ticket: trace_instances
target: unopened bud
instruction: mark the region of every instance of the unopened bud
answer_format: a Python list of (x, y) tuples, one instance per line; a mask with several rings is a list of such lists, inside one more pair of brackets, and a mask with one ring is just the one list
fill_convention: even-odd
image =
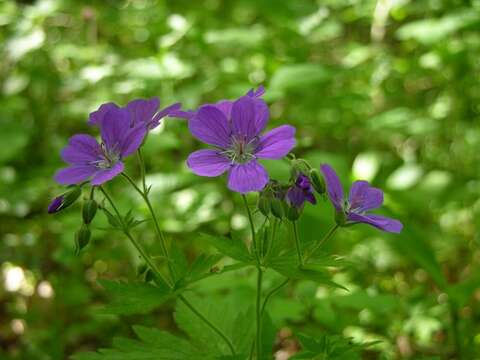
[(325, 194), (325, 183), (323, 177), (322, 177), (317, 169), (313, 169), (310, 171), (310, 175), (311, 183), (314, 189), (321, 195)]
[(283, 201), (277, 198), (273, 198), (272, 200), (271, 198), (271, 211), (274, 216), (279, 219), (283, 219), (283, 218), (285, 215), (285, 206)]
[(302, 211), (302, 208), (298, 208), (294, 206), (288, 206), (288, 207), (286, 211), (286, 218), (291, 221), (295, 221), (299, 219), (300, 216)]
[(96, 201), (92, 199), (89, 199), (84, 202), (82, 212), (83, 222), (86, 224), (90, 224), (91, 222), (94, 218), (97, 211), (97, 205)]
[(83, 224), (80, 229), (76, 232), (75, 237), (75, 254), (78, 255), (84, 247), (88, 245), (91, 236), (91, 232), (88, 226), (89, 225)]
[(60, 211), (67, 208), (75, 202), (81, 194), (81, 187), (76, 185), (69, 187), (69, 189), (63, 194), (54, 198), (48, 207), (48, 213), (52, 214)]
[(269, 216), (271, 209), (270, 201), (269, 197), (265, 194), (261, 194), (258, 200), (258, 205), (257, 203), (258, 208), (263, 215), (267, 217), (268, 216)]

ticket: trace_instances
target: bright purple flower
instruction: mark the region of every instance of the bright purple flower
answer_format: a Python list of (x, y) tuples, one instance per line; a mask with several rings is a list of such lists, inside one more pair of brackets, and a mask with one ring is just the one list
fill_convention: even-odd
[(302, 208), (306, 200), (312, 204), (316, 204), (316, 199), (314, 195), (312, 186), (310, 180), (307, 176), (303, 174), (299, 174), (296, 180), (294, 185), (289, 188), (287, 192), (287, 199), (290, 204), (294, 207), (298, 208)]
[[(125, 108), (128, 112), (130, 120), (130, 125), (133, 127), (139, 124), (143, 124), (150, 130), (156, 127), (160, 124), (160, 121), (163, 117), (171, 115), (180, 109), (181, 105), (180, 103), (176, 103), (158, 111), (160, 105), (160, 101), (158, 97), (153, 97), (149, 99), (136, 99), (128, 103)], [(110, 102), (100, 106), (98, 110), (90, 114), (88, 124), (100, 127), (106, 114), (112, 109), (120, 109), (120, 107), (114, 103)]]
[(368, 211), (378, 208), (383, 204), (383, 193), (380, 189), (372, 187), (367, 181), (357, 181), (352, 184), (350, 191), (348, 200), (344, 199), (344, 195), (341, 183), (335, 171), (328, 164), (323, 164), (320, 168), (324, 176), (328, 195), (337, 212), (345, 215), (347, 224), (360, 223), (368, 224), (384, 231), (398, 233), (402, 230), (403, 226), (399, 221), (382, 216), (373, 214), (368, 214)]
[(265, 102), (254, 94), (240, 97), (237, 101), (221, 101), (215, 104), (209, 104), (201, 106), (188, 121), (191, 134), (204, 143), (214, 146), (216, 149), (203, 149), (190, 154), (187, 160), (187, 164), (196, 175), (212, 177), (228, 172), (228, 188), (234, 191), (242, 193), (262, 190), (267, 183), (269, 178), (267, 172), (257, 159), (279, 159), (288, 154), (295, 144), (295, 127), (285, 125), (275, 128), (263, 135), (260, 135), (268, 122), (269, 114), (268, 108)]
[(63, 160), (69, 164), (69, 167), (59, 170), (55, 176), (55, 180), (61, 184), (76, 184), (91, 178), (91, 185), (100, 185), (116, 176), (123, 171), (124, 167), (122, 159), (136, 151), (141, 145), (146, 134), (147, 130), (143, 123), (135, 124), (132, 128), (131, 117), (127, 109), (106, 104), (101, 107), (102, 112), (97, 114), (99, 120), (102, 141), (100, 145), (95, 138), (89, 135), (83, 134), (78, 134), (71, 137), (68, 144), (62, 151), (61, 155)]

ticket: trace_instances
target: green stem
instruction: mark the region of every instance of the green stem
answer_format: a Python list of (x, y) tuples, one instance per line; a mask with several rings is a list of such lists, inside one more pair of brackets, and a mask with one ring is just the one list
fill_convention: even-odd
[(257, 281), (257, 285), (256, 308), (256, 345), (255, 343), (257, 360), (262, 359), (261, 353), (262, 343), (262, 323), (261, 294), (263, 274), (262, 269), (258, 266)]
[(261, 312), (262, 316), (266, 308), (266, 306), (268, 302), (271, 297), (285, 286), (291, 280), (287, 278), (286, 280), (285, 280), (280, 284), (276, 287), (274, 288), (266, 295), (261, 308)]
[(233, 345), (230, 340), (226, 337), (220, 329), (219, 329), (195, 308), (193, 306), (183, 295), (178, 296), (182, 302), (198, 317), (202, 320), (214, 331), (225, 341), (229, 348), (233, 356), (234, 355), (235, 357), (235, 351)]
[[(112, 199), (104, 189), (101, 186), (100, 188), (111, 205), (123, 227), (125, 235), (127, 236), (148, 265), (152, 270), (158, 276), (171, 288), (174, 287), (166, 279), (156, 267), (153, 262), (140, 245), (129, 232), (118, 210), (114, 204)], [(220, 329), (219, 329), (189, 303), (183, 295), (179, 295), (179, 299), (198, 317), (224, 340), (231, 351), (232, 355), (235, 355), (235, 351), (233, 345), (229, 339), (224, 335)], [(164, 241), (163, 233), (160, 230), (156, 217), (147, 195), (143, 193), (128, 175), (122, 173), (142, 196), (148, 206), (157, 228), (163, 244)], [(165, 247), (165, 256), (169, 265), (169, 269), (172, 269), (169, 257)]]
[(245, 195), (242, 194), (242, 198), (247, 212), (250, 225), (252, 241), (253, 247), (255, 251), (257, 262), (258, 264), (260, 260), (260, 258), (259, 249), (257, 245), (255, 234), (255, 230), (253, 220), (253, 218)]
[(142, 153), (140, 147), (137, 151), (138, 160), (140, 165), (140, 173), (142, 181), (143, 191), (146, 195), (147, 191), (146, 181), (145, 174), (146, 174), (145, 169), (145, 165)]
[(175, 273), (170, 260), (169, 253), (166, 243), (166, 240), (164, 235), (160, 228), (155, 212), (153, 208), (149, 199), (148, 195), (138, 187), (133, 179), (125, 173), (122, 173), (122, 176), (127, 179), (127, 180), (141, 196), (146, 204), (149, 210), (151, 216), (154, 223), (154, 227), (158, 238), (159, 238), (162, 250), (163, 255), (168, 259), (167, 263), (170, 271), (173, 275)]
[(136, 249), (153, 272), (167, 284), (171, 289), (172, 286), (158, 269), (148, 255), (137, 241), (130, 233), (118, 209), (114, 203), (112, 199), (106, 190), (101, 186), (99, 188), (105, 197), (112, 207), (122, 227), (124, 233), (131, 242)]
[(274, 219), (272, 229), (272, 234), (270, 240), (268, 244), (268, 248), (267, 248), (264, 259), (264, 262), (268, 260), (271, 250), (273, 246), (274, 238), (275, 240), (276, 234), (278, 221), (275, 217)]
[(304, 261), (305, 261), (311, 257), (318, 249), (323, 244), (330, 238), (332, 237), (335, 232), (339, 227), (337, 224), (335, 226), (331, 228), (327, 234), (316, 244), (314, 246), (308, 254), (304, 257)]
[(292, 224), (294, 236), (296, 247), (299, 265), (301, 268), (304, 264), (304, 261), (303, 261), (301, 248), (299, 239), (298, 234), (297, 223), (296, 221), (292, 221)]

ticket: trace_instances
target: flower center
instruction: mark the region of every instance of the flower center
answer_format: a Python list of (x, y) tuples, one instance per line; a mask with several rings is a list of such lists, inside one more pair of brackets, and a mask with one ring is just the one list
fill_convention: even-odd
[(234, 163), (245, 163), (255, 158), (254, 151), (258, 142), (258, 138), (256, 137), (247, 142), (246, 136), (233, 136), (232, 139), (231, 148), (224, 151), (221, 153), (226, 156)]
[(101, 146), (102, 152), (99, 156), (99, 159), (94, 162), (94, 165), (98, 168), (102, 169), (106, 169), (111, 168), (114, 164), (120, 160), (120, 152), (117, 150), (117, 146), (113, 146), (112, 148), (107, 148), (103, 142)]

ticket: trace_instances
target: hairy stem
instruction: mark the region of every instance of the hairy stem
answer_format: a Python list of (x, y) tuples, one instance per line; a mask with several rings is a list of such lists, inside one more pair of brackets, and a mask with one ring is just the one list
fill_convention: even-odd
[(254, 226), (252, 214), (248, 205), (248, 203), (245, 195), (242, 194), (242, 198), (246, 209), (249, 221), (251, 232), (252, 242), (256, 257), (258, 265), (260, 261), (260, 256), (259, 252), (260, 250), (257, 243), (255, 235), (255, 228)]
[[(129, 232), (123, 221), (123, 220), (118, 210), (115, 206), (111, 198), (102, 187), (102, 191), (111, 205), (120, 221), (121, 221), (124, 232), (134, 245), (150, 268), (158, 276), (173, 289), (173, 285), (168, 281), (165, 278), (154, 264), (152, 260), (135, 239)], [(154, 221), (157, 232), (162, 244), (162, 249), (167, 260), (171, 274), (173, 274), (173, 270), (165, 243), (165, 239), (159, 227), (155, 213), (151, 205), (147, 194), (142, 191), (128, 175), (121, 173), (125, 177), (139, 193), (145, 201)], [(178, 297), (193, 313), (224, 340), (233, 355), (235, 355), (235, 351), (233, 345), (226, 335), (197, 310), (184, 296), (180, 294)]]
[(292, 221), (292, 224), (295, 242), (297, 253), (299, 265), (300, 267), (304, 265), (300, 243), (298, 235), (297, 223), (296, 221)]
[(271, 297), (280, 290), (286, 285), (287, 285), (290, 280), (288, 278), (274, 288), (266, 295), (261, 308), (261, 311), (262, 317), (268, 302)]
[(261, 353), (262, 345), (262, 320), (261, 297), (262, 285), (263, 273), (262, 269), (258, 266), (257, 273), (257, 284), (256, 307), (256, 343), (255, 343), (257, 359), (258, 360), (262, 359)]

